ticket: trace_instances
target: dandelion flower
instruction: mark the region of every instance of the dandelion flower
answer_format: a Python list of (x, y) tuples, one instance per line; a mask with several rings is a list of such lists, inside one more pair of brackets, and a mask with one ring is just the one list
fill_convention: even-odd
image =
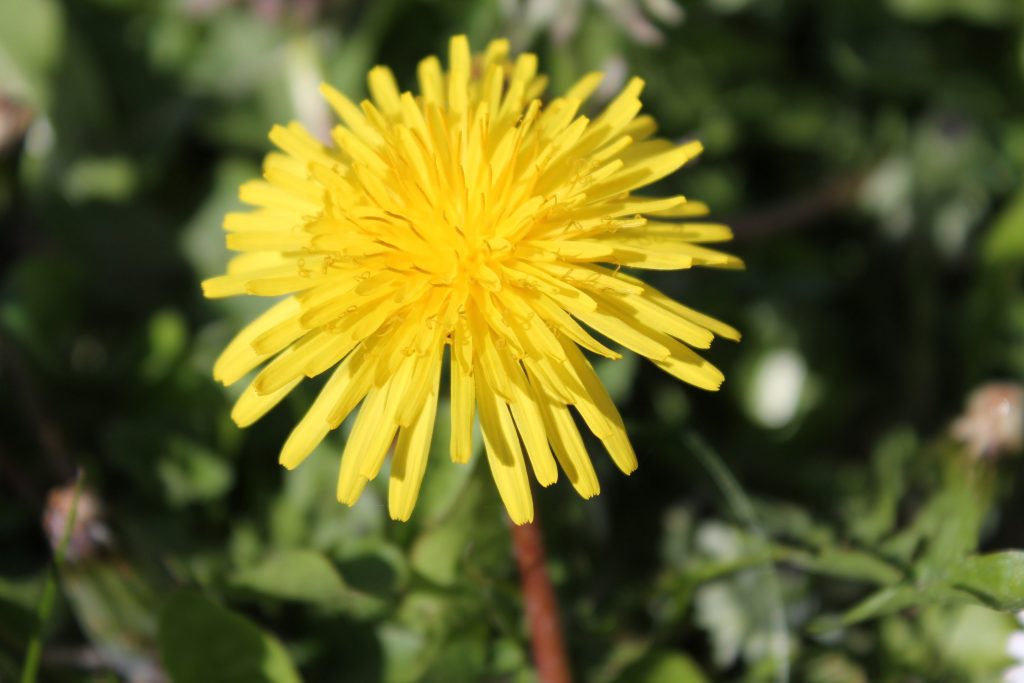
[(582, 497), (595, 496), (600, 487), (578, 426), (586, 425), (625, 474), (638, 466), (621, 418), (583, 350), (615, 360), (621, 355), (592, 333), (650, 359), (664, 371), (699, 388), (717, 390), (724, 376), (690, 348), (708, 348), (714, 335), (738, 340), (735, 329), (674, 301), (623, 269), (738, 268), (741, 261), (703, 245), (730, 239), (727, 226), (686, 221), (707, 209), (680, 196), (638, 197), (633, 192), (676, 171), (702, 151), (698, 142), (678, 144), (655, 137), (655, 122), (640, 112), (642, 81), (636, 78), (593, 120), (579, 112), (602, 78), (598, 73), (585, 76), (563, 96), (542, 103), (546, 83), (533, 53), (510, 58), (507, 41), (496, 40), (474, 57), (465, 36), (452, 38), (447, 72), (435, 56), (418, 65), (419, 94), (400, 91), (391, 70), (378, 66), (367, 75), (371, 99), (357, 105), (327, 84), (320, 90), (342, 122), (331, 131), (332, 144), (321, 144), (297, 123), (274, 127), (269, 137), (280, 150), (265, 157), (263, 179), (243, 183), (239, 197), (254, 210), (226, 215), (227, 247), (238, 252), (222, 275), (203, 282), (206, 297), (245, 295), (280, 298), (236, 336), (215, 363), (214, 378), (229, 385), (263, 365), (233, 408), (232, 417), (243, 428), (261, 417), (304, 380), (330, 372), (324, 386), (283, 446), (279, 461), (288, 469), (298, 466), (328, 434), (359, 408), (340, 461), (337, 497), (350, 506), (380, 471), (393, 444), (388, 497), (391, 517), (409, 519), (424, 475), (446, 366), (451, 416), (450, 457), (461, 464), (471, 457), (474, 419), (479, 418), (486, 457), (500, 495), (514, 523), (527, 523), (534, 515), (526, 462), (542, 487), (556, 482), (559, 466)]

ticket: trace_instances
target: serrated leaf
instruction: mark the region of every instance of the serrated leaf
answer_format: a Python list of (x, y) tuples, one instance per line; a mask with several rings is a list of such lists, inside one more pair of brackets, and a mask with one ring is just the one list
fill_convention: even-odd
[(985, 555), (974, 555), (966, 558), (951, 571), (951, 581), (957, 587), (973, 595), (988, 606), (1003, 610), (1024, 610), (1024, 550), (1009, 550)]
[(871, 594), (841, 616), (837, 623), (830, 619), (824, 618), (811, 626), (811, 630), (819, 632), (833, 628), (838, 625), (848, 626), (879, 617), (894, 613), (925, 601), (925, 597), (912, 586), (906, 585), (900, 585), (883, 588)]
[(915, 573), (919, 581), (930, 582), (936, 580), (945, 581), (950, 567), (977, 548), (984, 518), (990, 508), (994, 490), (992, 473), (981, 468), (975, 468), (972, 463), (954, 453), (946, 469), (942, 490), (930, 501), (920, 516), (925, 526), (928, 549), (915, 568)]
[(817, 573), (848, 579), (861, 580), (885, 585), (899, 582), (905, 576), (899, 569), (872, 555), (855, 549), (834, 547), (823, 549), (817, 556), (789, 549), (779, 549), (775, 554), (778, 559), (786, 563)]
[(170, 598), (161, 610), (159, 637), (161, 658), (173, 683), (299, 683), (301, 679), (285, 649), (278, 640), (244, 617), (218, 605), (200, 594), (192, 591), (183, 591)]
[(903, 496), (906, 487), (904, 470), (918, 446), (917, 438), (914, 432), (908, 429), (901, 429), (887, 435), (874, 450), (872, 457), (872, 469), (873, 483), (870, 494), (856, 500), (848, 513), (850, 534), (864, 545), (875, 544), (891, 532), (896, 523), (899, 503)]

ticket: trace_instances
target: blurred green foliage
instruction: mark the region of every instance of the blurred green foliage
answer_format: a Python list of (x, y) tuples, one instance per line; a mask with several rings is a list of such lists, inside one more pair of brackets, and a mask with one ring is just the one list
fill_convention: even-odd
[[(390, 523), (376, 485), (350, 510), (334, 503), (334, 476), (344, 434), (335, 434), (297, 472), (282, 473), (276, 451), (316, 389), (305, 386), (262, 422), (243, 433), (227, 417), (236, 388), (222, 389), (208, 375), (217, 352), (261, 301), (202, 301), (197, 280), (221, 271), (226, 256), (219, 224), (242, 180), (257, 175), (270, 125), (297, 117), (314, 128), (328, 124), (314, 91), (321, 78), (358, 98), (369, 66), (387, 62), (410, 87), (416, 61), (464, 31), (476, 45), (501, 34), (539, 53), (556, 92), (592, 68), (646, 79), (646, 104), (669, 137), (700, 137), (708, 148), (702, 161), (667, 183), (706, 202), (735, 229), (747, 272), (658, 274), (659, 287), (744, 329), (744, 342), (709, 353), (729, 378), (720, 395), (698, 394), (634, 360), (600, 366), (634, 437), (642, 468), (624, 479), (593, 445), (603, 493), (581, 502), (564, 483), (536, 493), (577, 679), (602, 683), (805, 680), (814, 683), (995, 680), (1010, 662), (1003, 649), (1024, 601), (1021, 459), (976, 458), (950, 440), (947, 429), (973, 387), (991, 379), (1024, 380), (1024, 7), (1016, 0), (679, 0), (680, 13), (659, 2), (388, 0), (5, 0), (0, 3), (0, 477), (0, 681), (16, 679), (28, 640), (40, 627), (46, 640), (41, 681), (68, 681), (503, 681), (535, 681), (503, 511), (484, 468), (449, 464), (443, 422), (413, 521)], [(104, 513), (84, 521), (87, 538), (62, 569), (62, 601), (52, 622), (37, 626), (34, 615), (51, 555), (39, 522), (51, 488), (69, 482), (80, 465)]]

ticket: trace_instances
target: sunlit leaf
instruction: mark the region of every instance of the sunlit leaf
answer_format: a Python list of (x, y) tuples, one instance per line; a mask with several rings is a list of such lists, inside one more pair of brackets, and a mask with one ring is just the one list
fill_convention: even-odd
[(329, 560), (320, 553), (309, 550), (295, 549), (275, 553), (262, 562), (235, 572), (229, 579), (229, 585), (236, 590), (248, 591), (270, 598), (331, 606), (343, 603), (349, 594), (341, 576)]

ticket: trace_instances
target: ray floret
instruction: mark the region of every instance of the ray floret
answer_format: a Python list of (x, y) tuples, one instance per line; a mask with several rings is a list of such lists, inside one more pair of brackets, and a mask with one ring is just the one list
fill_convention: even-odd
[(617, 346), (641, 355), (680, 380), (706, 390), (718, 390), (724, 375), (692, 349), (707, 349), (716, 336), (737, 340), (737, 330), (671, 299), (623, 269), (742, 268), (741, 260), (706, 246), (732, 238), (727, 226), (697, 221), (708, 209), (681, 196), (645, 197), (633, 193), (679, 170), (701, 152), (700, 143), (658, 139), (653, 119), (640, 113), (643, 82), (635, 78), (592, 120), (581, 112), (602, 78), (589, 73), (560, 97), (542, 102), (546, 82), (532, 53), (510, 57), (508, 43), (499, 39), (474, 56), (465, 37), (451, 39), (447, 72), (435, 56), (418, 66), (418, 93), (401, 92), (389, 68), (377, 66), (368, 73), (369, 99), (357, 104), (325, 83), (320, 90), (339, 118), (328, 145), (316, 140), (298, 123), (274, 127), (269, 138), (278, 149), (264, 161), (263, 178), (243, 183), (239, 195), (252, 209), (225, 216), (227, 246), (238, 253), (223, 274), (202, 283), (206, 297), (249, 295), (280, 298), (234, 337), (215, 364), (214, 377), (228, 385), (256, 372), (231, 413), (240, 427), (254, 423), (306, 378), (330, 376), (281, 449), (280, 462), (294, 469), (351, 414), (356, 416), (341, 458), (337, 499), (352, 505), (390, 457), (388, 504), (393, 519), (410, 517), (426, 470), (440, 395), (447, 390), (451, 415), (450, 456), (458, 463), (471, 457), (474, 420), (479, 420), (488, 465), (512, 521), (523, 524), (534, 517), (529, 475), (547, 487), (563, 472), (582, 497), (594, 497), (600, 487), (580, 429), (584, 426), (602, 443), (617, 467), (628, 475), (638, 464), (622, 419), (584, 351), (619, 359)]

